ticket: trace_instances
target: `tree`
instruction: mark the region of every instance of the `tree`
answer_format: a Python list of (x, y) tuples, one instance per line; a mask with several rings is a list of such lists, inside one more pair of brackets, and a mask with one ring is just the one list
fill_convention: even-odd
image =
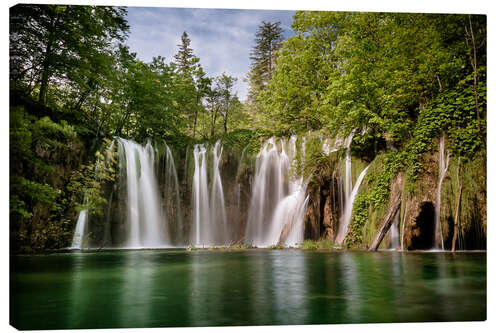
[(123, 7), (92, 6), (28, 5), (23, 4), (11, 7), (10, 38), (10, 56), (11, 78), (14, 82), (19, 81), (27, 85), (29, 92), (38, 87), (38, 99), (40, 103), (46, 104), (49, 84), (64, 86), (68, 84), (76, 86), (82, 95), (88, 95), (88, 89), (95, 89), (103, 75), (101, 71), (107, 67), (113, 42), (124, 40), (129, 28), (125, 19), (126, 11)]
[(247, 79), (249, 82), (249, 100), (254, 101), (257, 95), (266, 88), (272, 77), (276, 64), (277, 52), (281, 46), (283, 39), (282, 34), (284, 30), (280, 27), (281, 22), (272, 23), (263, 21), (262, 22), (255, 36), (255, 44), (250, 54), (251, 64)]
[(195, 64), (200, 60), (194, 56), (193, 50), (190, 46), (191, 41), (188, 35), (185, 30), (181, 37), (181, 44), (178, 44), (179, 49), (177, 53), (174, 57), (178, 68), (178, 71), (183, 74), (190, 76), (191, 75)]
[(183, 105), (186, 118), (193, 117), (192, 135), (195, 139), (199, 112), (203, 110), (202, 99), (207, 96), (210, 88), (210, 81), (199, 62), (199, 58), (195, 57), (192, 48), (190, 48), (190, 40), (187, 33), (184, 31), (181, 37), (181, 44), (177, 45), (179, 49), (176, 55), (174, 56), (177, 67), (177, 71), (182, 77), (186, 94), (185, 96)]
[(224, 131), (224, 133), (227, 133), (227, 125), (232, 111), (241, 104), (235, 94), (233, 94), (232, 90), (237, 79), (223, 73), (214, 80), (214, 85), (208, 95), (207, 100), (210, 113), (210, 121), (211, 129), (210, 131), (212, 138), (215, 134), (215, 130), (218, 116), (221, 115)]
[(227, 122), (229, 118), (231, 109), (231, 105), (235, 103), (238, 100), (235, 94), (232, 93), (232, 90), (237, 80), (238, 79), (227, 75), (224, 73), (217, 78), (216, 83), (216, 88), (219, 98), (220, 108), (220, 112), (223, 118), (224, 129), (224, 133), (227, 133)]

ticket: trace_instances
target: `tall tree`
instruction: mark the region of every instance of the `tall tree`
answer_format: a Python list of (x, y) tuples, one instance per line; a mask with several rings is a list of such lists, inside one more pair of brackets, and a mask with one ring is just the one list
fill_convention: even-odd
[(87, 90), (95, 88), (100, 75), (110, 56), (110, 51), (114, 42), (124, 40), (129, 28), (125, 19), (126, 9), (119, 7), (95, 6), (28, 5), (20, 4), (11, 8), (10, 35), (10, 55), (11, 79), (15, 82), (21, 82), (27, 85), (29, 90), (38, 89), (38, 100), (45, 105), (50, 83), (63, 85), (68, 84), (76, 85), (82, 94), (87, 94)]
[(262, 21), (255, 36), (255, 44), (250, 54), (251, 64), (247, 79), (249, 83), (249, 92), (248, 97), (250, 101), (254, 101), (257, 95), (266, 88), (272, 77), (276, 65), (277, 53), (281, 46), (283, 40), (281, 22), (270, 23), (270, 22)]
[(194, 66), (199, 60), (194, 55), (193, 50), (190, 46), (191, 40), (185, 30), (181, 37), (181, 44), (177, 45), (179, 49), (176, 55), (174, 56), (175, 62), (178, 67), (179, 72), (187, 75), (191, 75)]
[(235, 103), (235, 99), (237, 100), (236, 94), (233, 94), (232, 90), (237, 80), (237, 78), (232, 77), (223, 73), (217, 78), (216, 87), (220, 100), (219, 102), (221, 106), (220, 110), (223, 118), (224, 133), (227, 133), (227, 123), (230, 115), (231, 107), (232, 103)]
[(184, 80), (184, 86), (186, 94), (184, 100), (184, 112), (187, 118), (193, 117), (192, 132), (193, 139), (196, 135), (196, 130), (199, 112), (203, 110), (202, 102), (203, 98), (207, 96), (210, 88), (210, 79), (206, 75), (200, 63), (198, 58), (194, 55), (193, 50), (190, 46), (191, 41), (187, 33), (184, 31), (181, 37), (181, 44), (177, 45), (179, 49), (176, 55), (174, 56), (177, 67), (177, 72), (182, 75), (182, 79)]
[(223, 73), (217, 77), (214, 82), (214, 86), (208, 95), (207, 100), (211, 116), (211, 136), (215, 136), (215, 129), (217, 122), (219, 114), (222, 118), (224, 133), (227, 133), (227, 126), (230, 115), (235, 106), (239, 105), (240, 103), (236, 95), (232, 91), (237, 80), (238, 79)]

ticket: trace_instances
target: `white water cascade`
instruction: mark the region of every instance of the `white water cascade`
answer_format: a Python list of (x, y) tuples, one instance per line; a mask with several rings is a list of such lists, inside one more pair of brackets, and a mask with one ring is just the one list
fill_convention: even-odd
[(162, 225), (163, 218), (160, 206), (158, 183), (155, 176), (154, 170), (155, 152), (149, 141), (144, 147), (133, 141), (119, 138), (119, 155), (120, 163), (125, 169), (127, 189), (127, 211), (128, 239), (125, 247), (136, 248), (140, 248), (145, 247), (150, 248), (167, 246)]
[(390, 230), (391, 249), (396, 249), (401, 246), (400, 245), (400, 232), (399, 227), (400, 221), (399, 210), (395, 215), (393, 219), (393, 221)]
[(362, 181), (369, 167), (368, 165), (360, 174), (358, 177), (354, 187), (347, 198), (344, 206), (344, 210), (340, 220), (339, 227), (336, 238), (335, 239), (335, 243), (342, 244), (347, 233), (353, 208), (353, 204)]
[(351, 149), (350, 147), (356, 130), (355, 128), (344, 141), (344, 146), (346, 147), (345, 168), (344, 191), (344, 195), (345, 201), (342, 206), (343, 211), (340, 219), (337, 233), (335, 239), (335, 243), (342, 244), (347, 233), (350, 220), (352, 214), (353, 204), (357, 194), (360, 185), (367, 171), (369, 166), (368, 166), (362, 171), (358, 177), (353, 189), (352, 184), (352, 170)]
[(209, 196), (207, 169), (207, 150), (204, 145), (195, 145), (193, 155), (194, 153), (195, 170), (194, 170), (192, 190), (193, 216), (193, 221), (194, 229), (191, 240), (194, 245), (201, 246), (206, 246), (229, 243), (226, 213), (224, 199), (224, 193), (219, 168), (222, 151), (222, 149), (218, 140), (213, 149), (213, 159), (212, 186)]
[[(276, 138), (271, 138), (262, 147), (257, 157), (255, 178), (252, 189), (252, 194), (245, 235), (246, 242), (259, 247), (265, 247), (281, 243), (288, 245), (294, 245), (303, 241), (303, 223), (305, 208), (307, 203), (306, 192), (306, 185), (301, 177), (293, 180), (290, 174), (292, 162), (296, 155), (296, 137), (292, 136), (288, 141), (281, 139), (278, 144)], [(305, 151), (305, 141), (301, 148)]]
[(441, 187), (449, 165), (450, 152), (447, 153), (445, 158), (445, 144), (444, 135), (442, 135), (440, 139), (439, 152), (439, 180), (438, 184), (436, 197), (435, 218), (435, 227), (434, 248), (444, 250), (444, 244), (441, 223), (440, 219), (441, 203)]
[(346, 198), (349, 198), (351, 194), (352, 188), (352, 165), (350, 148), (354, 134), (355, 134), (355, 130), (354, 129), (346, 139), (345, 142), (346, 151), (345, 170), (345, 194)]
[(76, 226), (75, 232), (73, 238), (71, 248), (74, 249), (81, 249), (83, 245), (83, 239), (87, 222), (87, 209), (86, 211), (85, 209), (80, 211)]
[(222, 152), (222, 147), (220, 144), (220, 140), (218, 140), (213, 149), (213, 158), (212, 183), (210, 203), (211, 221), (213, 240), (220, 244), (223, 243), (229, 242), (228, 237), (228, 230), (223, 187), (219, 169)]
[(164, 142), (165, 153), (164, 174), (164, 198), (163, 203), (165, 207), (163, 211), (165, 215), (166, 225), (169, 226), (168, 235), (169, 244), (179, 245), (183, 245), (183, 226), (181, 216), (180, 194), (178, 180), (177, 172), (174, 159), (171, 151), (168, 145)]

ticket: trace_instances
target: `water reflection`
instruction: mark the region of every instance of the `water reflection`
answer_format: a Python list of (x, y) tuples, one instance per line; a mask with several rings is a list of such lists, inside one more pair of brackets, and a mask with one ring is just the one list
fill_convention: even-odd
[(13, 257), (11, 269), (11, 310), (13, 323), (19, 328), (28, 329), (194, 326), (236, 325), (302, 324), (382, 322), (485, 320), (486, 308), (486, 254), (412, 253), (388, 252), (381, 253), (345, 252), (321, 252), (252, 250), (233, 252), (199, 251), (113, 251), (100, 253), (29, 257)]
[(306, 298), (308, 293), (307, 286), (305, 262), (303, 251), (292, 251), (288, 252), (276, 251), (270, 254), (271, 260), (271, 266), (270, 275), (272, 279), (272, 283), (274, 307), (273, 311), (276, 315), (275, 320), (278, 324), (298, 324), (303, 323), (308, 314), (306, 303)]
[(121, 300), (118, 309), (118, 314), (121, 327), (134, 327), (143, 326), (139, 323), (147, 323), (150, 319), (150, 308), (152, 301), (152, 296), (151, 289), (154, 281), (153, 276), (157, 266), (152, 263), (148, 258), (144, 258), (144, 251), (127, 251), (123, 261), (120, 273), (122, 279), (120, 288), (121, 292)]

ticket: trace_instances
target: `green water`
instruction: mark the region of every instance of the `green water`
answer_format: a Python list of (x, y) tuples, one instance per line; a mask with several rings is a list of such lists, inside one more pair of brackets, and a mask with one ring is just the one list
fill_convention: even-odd
[(311, 252), (296, 250), (252, 250), (232, 252), (202, 251), (144, 250), (140, 251), (112, 251), (96, 253), (73, 253), (36, 256), (11, 256), (10, 316), (12, 325), (19, 329), (54, 329), (183, 326), (302, 324), (431, 321), (465, 321), (486, 319), (486, 253), (408, 253), (386, 252), (373, 253), (357, 252)]

